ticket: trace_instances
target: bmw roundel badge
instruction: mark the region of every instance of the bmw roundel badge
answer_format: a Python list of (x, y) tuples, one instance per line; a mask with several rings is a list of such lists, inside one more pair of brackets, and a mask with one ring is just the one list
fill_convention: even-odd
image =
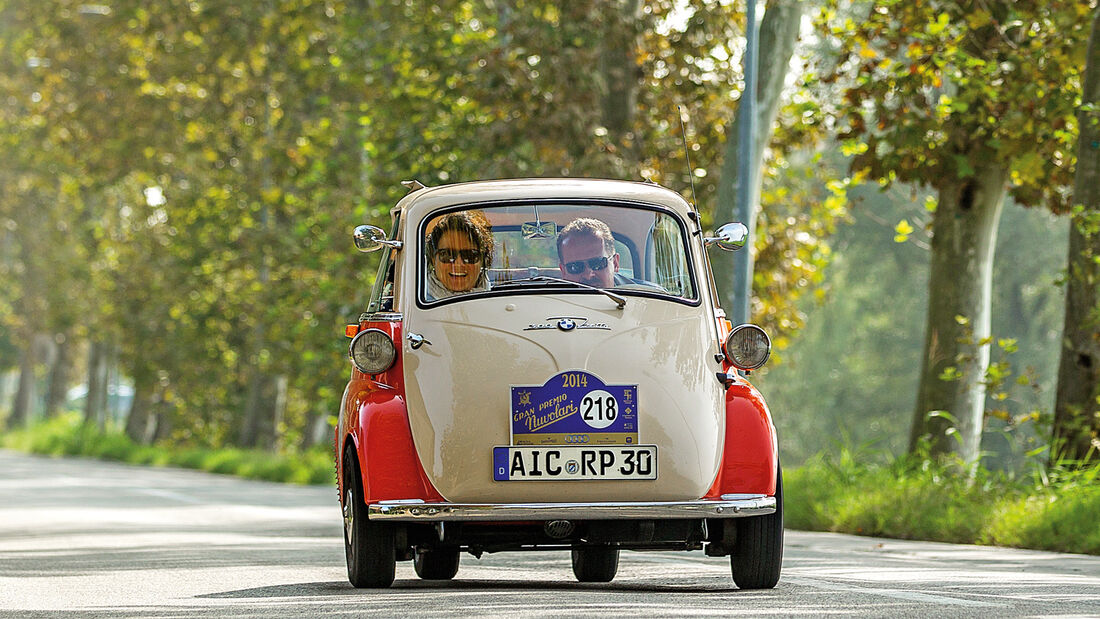
[(573, 330), (576, 326), (575, 321), (569, 318), (561, 318), (558, 323), (558, 328), (563, 331), (569, 331)]

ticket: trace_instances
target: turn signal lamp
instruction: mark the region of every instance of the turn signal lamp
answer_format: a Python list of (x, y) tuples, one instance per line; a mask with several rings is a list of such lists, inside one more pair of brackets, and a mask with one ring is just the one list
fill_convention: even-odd
[(368, 375), (374, 375), (382, 373), (391, 367), (396, 359), (396, 350), (393, 342), (389, 335), (380, 329), (367, 329), (356, 334), (349, 346), (349, 356), (354, 366), (361, 372)]
[(357, 324), (345, 325), (345, 333), (346, 337), (350, 338), (354, 338), (358, 334), (359, 330), (359, 325)]
[(725, 346), (725, 353), (731, 364), (741, 370), (753, 370), (765, 364), (770, 356), (771, 343), (769, 338), (761, 327), (751, 324), (742, 324), (732, 329), (726, 339)]

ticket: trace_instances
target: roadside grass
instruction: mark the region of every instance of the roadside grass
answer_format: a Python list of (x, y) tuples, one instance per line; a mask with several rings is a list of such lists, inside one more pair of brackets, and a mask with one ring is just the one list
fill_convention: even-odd
[(299, 484), (335, 484), (333, 457), (330, 446), (320, 447), (297, 453), (274, 453), (266, 451), (230, 448), (218, 449), (162, 445), (146, 446), (136, 444), (122, 431), (115, 429), (102, 430), (92, 425), (83, 424), (79, 414), (65, 414), (53, 419), (35, 424), (26, 429), (7, 431), (0, 435), (0, 447), (30, 453), (52, 456), (79, 456), (118, 461), (140, 465), (196, 469), (214, 473), (268, 481)]
[(952, 465), (910, 457), (876, 461), (843, 448), (833, 455), (820, 454), (800, 467), (784, 472), (786, 526), (794, 529), (828, 531), (880, 537), (994, 545), (1100, 555), (1100, 463), (1077, 469), (1058, 467), (1036, 480), (1018, 479), (981, 469), (968, 476)]

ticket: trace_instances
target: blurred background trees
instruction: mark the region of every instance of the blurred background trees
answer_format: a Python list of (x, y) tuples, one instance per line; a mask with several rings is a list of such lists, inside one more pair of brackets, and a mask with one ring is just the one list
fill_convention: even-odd
[[(341, 327), (363, 310), (377, 259), (352, 252), (349, 231), (362, 222), (389, 228), (388, 213), (408, 177), (432, 184), (518, 176), (592, 176), (657, 181), (697, 201), (707, 227), (729, 219), (735, 112), (742, 97), (743, 3), (720, 0), (579, 0), (575, 2), (468, 0), (269, 0), (249, 4), (0, 0), (0, 373), (0, 415), (12, 427), (77, 406), (91, 423), (122, 425), (134, 440), (295, 450), (328, 440), (347, 371)], [(998, 165), (996, 190), (1011, 194), (992, 266), (991, 328), (970, 331), (971, 349), (950, 352), (955, 360), (993, 348), (992, 361), (966, 389), (987, 391), (972, 426), (994, 437), (1050, 412), (1062, 306), (1054, 281), (1064, 264), (1066, 222), (1018, 204), (1068, 209), (1087, 22), (1096, 2), (998, 3), (975, 16), (950, 3), (935, 11), (902, 3), (770, 2), (764, 6), (766, 64), (757, 99), (766, 104), (759, 151), (761, 198), (755, 243), (754, 319), (775, 335), (778, 364), (760, 377), (793, 460), (827, 447), (826, 440), (877, 441), (896, 451), (905, 449), (922, 362), (931, 246), (952, 206), (945, 183), (966, 184), (988, 165)], [(935, 405), (961, 418), (974, 411), (953, 401)], [(919, 427), (939, 442), (947, 427)], [(691, 162), (684, 151), (680, 120), (685, 120)]]
[(1081, 101), (1078, 110), (1079, 134), (1077, 142), (1078, 161), (1076, 169), (1068, 255), (1064, 329), (1054, 416), (1054, 448), (1051, 459), (1082, 460), (1097, 449), (1100, 442), (1100, 11), (1093, 17), (1084, 72)]
[(929, 289), (920, 377), (909, 447), (913, 451), (926, 440), (934, 453), (956, 453), (966, 462), (978, 461), (991, 350), (992, 275), (998, 226), (1006, 195), (1025, 206), (1042, 206), (1061, 213), (1067, 209), (1073, 146), (1072, 133), (1081, 85), (1081, 77), (1090, 8), (1082, 2), (961, 2), (919, 3), (890, 1), (854, 7), (831, 31), (842, 41), (836, 79), (851, 80), (844, 94), (840, 136), (853, 154), (852, 167), (885, 185), (901, 182), (932, 189)]

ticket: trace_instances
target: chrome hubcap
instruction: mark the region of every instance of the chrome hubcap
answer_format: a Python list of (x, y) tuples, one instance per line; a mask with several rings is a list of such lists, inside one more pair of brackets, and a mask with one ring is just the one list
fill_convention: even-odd
[(354, 494), (350, 488), (346, 492), (343, 508), (343, 517), (345, 529), (345, 535), (350, 545), (353, 540), (354, 524), (354, 513), (353, 508)]

